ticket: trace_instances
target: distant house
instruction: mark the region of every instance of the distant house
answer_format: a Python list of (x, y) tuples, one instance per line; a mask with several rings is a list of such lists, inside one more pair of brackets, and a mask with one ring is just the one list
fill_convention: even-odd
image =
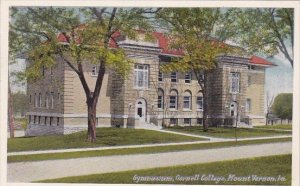
[[(132, 71), (127, 79), (121, 78), (112, 71), (106, 71), (97, 108), (97, 127), (121, 127), (144, 128), (160, 128), (162, 124), (167, 126), (176, 125), (201, 125), (203, 120), (203, 99), (207, 99), (209, 109), (208, 120), (210, 125), (233, 125), (232, 118), (236, 118), (239, 125), (265, 124), (264, 103), (265, 69), (273, 65), (269, 61), (256, 56), (249, 57), (223, 56), (218, 57), (218, 66), (208, 77), (208, 88), (209, 96), (204, 98), (195, 76), (192, 72), (180, 73), (182, 72), (163, 73), (158, 70), (161, 64), (170, 62), (171, 56), (182, 56), (182, 51), (168, 49), (169, 42), (163, 33), (154, 32), (155, 41), (149, 42), (143, 40), (143, 34), (140, 34), (140, 40), (134, 41), (122, 36), (118, 37), (110, 43), (110, 47), (120, 47), (124, 49), (128, 57), (133, 60)], [(43, 79), (27, 85), (27, 90), (29, 109), (27, 115), (29, 123), (26, 135), (65, 134), (87, 128), (87, 113), (84, 90), (75, 72), (68, 66), (57, 59), (57, 64), (51, 69), (42, 68)], [(95, 84), (98, 66), (91, 64), (84, 64), (85, 76), (89, 85)], [(62, 42), (67, 42), (65, 36), (61, 35), (57, 38)]]

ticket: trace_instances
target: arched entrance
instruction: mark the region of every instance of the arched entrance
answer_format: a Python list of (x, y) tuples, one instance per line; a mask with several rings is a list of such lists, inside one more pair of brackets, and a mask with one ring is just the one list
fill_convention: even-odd
[(146, 101), (142, 98), (136, 100), (135, 109), (136, 107), (135, 112), (135, 117), (140, 119), (140, 121), (144, 121), (145, 123), (146, 119)]
[(232, 119), (232, 124), (233, 126), (237, 126), (239, 122), (238, 110), (237, 106), (238, 108), (236, 101), (235, 103), (234, 101), (230, 103), (230, 116), (231, 116), (233, 120)]
[(235, 102), (231, 102), (230, 107), (230, 116), (232, 117), (236, 117), (237, 115), (237, 103)]

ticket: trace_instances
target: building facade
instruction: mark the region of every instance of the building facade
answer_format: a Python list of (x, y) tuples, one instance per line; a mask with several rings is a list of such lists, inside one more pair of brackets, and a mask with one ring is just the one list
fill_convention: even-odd
[[(131, 72), (127, 78), (121, 77), (113, 71), (109, 70), (105, 73), (97, 107), (97, 127), (123, 127), (159, 129), (163, 126), (182, 125), (201, 125), (203, 121), (203, 99), (202, 91), (195, 76), (192, 72), (179, 72), (163, 73), (159, 70), (161, 65), (169, 62), (172, 56), (179, 56), (183, 53), (178, 50), (172, 50), (168, 48), (168, 39), (161, 33), (153, 33), (156, 39), (152, 42), (128, 40), (125, 36), (111, 43), (111, 47), (121, 47), (126, 51), (127, 57), (132, 60)], [(256, 56), (249, 57), (219, 56), (217, 68), (208, 75), (207, 99), (208, 111), (207, 119), (210, 125), (229, 125), (250, 126), (265, 123), (264, 104), (264, 91), (265, 69), (273, 64)], [(79, 79), (74, 71), (57, 57), (57, 63), (49, 69), (41, 68), (43, 78), (35, 82), (29, 82), (27, 86), (28, 103), (29, 103), (27, 135), (65, 134), (86, 129), (87, 125), (87, 107), (85, 101), (85, 94)], [(90, 87), (94, 86), (97, 78), (98, 66), (85, 63), (84, 68), (84, 74)]]

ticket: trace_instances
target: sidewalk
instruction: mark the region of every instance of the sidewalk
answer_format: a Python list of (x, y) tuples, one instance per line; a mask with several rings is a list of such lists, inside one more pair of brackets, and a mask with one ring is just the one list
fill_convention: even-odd
[(245, 158), (265, 156), (285, 154), (290, 154), (292, 151), (292, 142), (286, 142), (282, 143), (239, 146), (223, 148), (186, 151), (172, 152), (148, 154), (123, 155), (99, 157), (94, 157), (60, 160), (53, 160), (34, 162), (30, 162), (10, 163), (7, 165), (8, 169), (8, 182), (28, 182), (46, 179), (50, 179), (70, 176), (74, 176), (94, 174), (114, 172), (129, 170), (147, 169), (150, 168), (171, 166), (201, 163), (205, 163), (218, 161), (231, 160)]
[[(74, 152), (90, 151), (101, 150), (115, 149), (132, 148), (152, 147), (159, 146), (181, 145), (190, 144), (210, 143), (217, 142), (235, 141), (236, 139), (230, 138), (215, 138), (190, 134), (183, 133), (170, 131), (161, 131), (164, 132), (176, 134), (190, 136), (209, 139), (210, 140), (204, 141), (183, 142), (169, 143), (155, 144), (135, 145), (114, 146), (110, 147), (104, 147), (84, 148), (63, 149), (55, 150), (50, 150), (32, 151), (12, 152), (8, 152), (7, 154), (8, 156), (17, 155), (27, 155), (40, 154), (53, 153)], [(243, 138), (237, 139), (238, 140), (237, 141), (254, 140), (265, 139), (270, 139), (281, 138), (292, 137), (292, 135), (282, 135), (278, 136), (260, 137)]]

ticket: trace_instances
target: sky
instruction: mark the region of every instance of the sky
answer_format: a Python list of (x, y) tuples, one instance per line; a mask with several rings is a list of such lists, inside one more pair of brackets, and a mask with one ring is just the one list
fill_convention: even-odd
[(266, 76), (265, 83), (265, 93), (269, 95), (270, 99), (273, 95), (274, 97), (280, 93), (292, 93), (293, 91), (293, 70), (289, 61), (283, 56), (284, 55), (280, 53), (276, 55), (275, 54), (274, 58), (268, 60), (279, 66), (267, 68), (265, 78)]

